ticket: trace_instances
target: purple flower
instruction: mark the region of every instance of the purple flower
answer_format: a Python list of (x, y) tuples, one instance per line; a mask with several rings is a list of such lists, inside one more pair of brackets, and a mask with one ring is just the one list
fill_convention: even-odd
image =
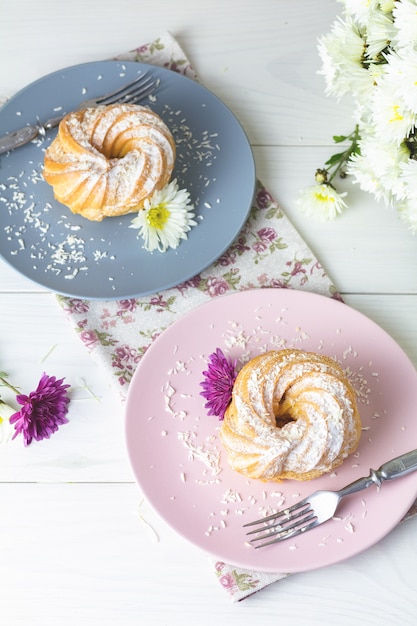
[(258, 254), (262, 254), (266, 249), (267, 251), (267, 245), (265, 242), (257, 240), (253, 245), (253, 247), (254, 251)]
[(121, 300), (118, 303), (119, 307), (120, 307), (117, 313), (118, 316), (123, 315), (124, 312), (128, 311), (133, 312), (131, 311), (135, 311), (137, 304), (137, 300), (133, 298), (129, 299)]
[(257, 233), (261, 240), (265, 242), (272, 242), (277, 236), (275, 229), (271, 228), (263, 227), (265, 228), (260, 229)]
[(69, 299), (68, 302), (68, 308), (64, 309), (71, 313), (81, 313), (88, 312), (89, 308), (89, 304), (86, 301), (78, 299)]
[(177, 289), (179, 290), (182, 295), (184, 295), (188, 289), (196, 288), (198, 289), (200, 284), (202, 280), (200, 275), (198, 274), (191, 279), (177, 285)]
[(226, 281), (222, 278), (211, 277), (207, 279), (206, 288), (207, 293), (210, 297), (214, 297), (220, 295), (222, 295), (228, 291), (228, 285)]
[(208, 369), (202, 373), (206, 380), (200, 383), (204, 390), (200, 393), (207, 401), (205, 407), (208, 411), (209, 416), (214, 415), (223, 421), (225, 412), (231, 400), (233, 387), (237, 374), (236, 361), (232, 362), (230, 358), (225, 357), (221, 349), (217, 348), (215, 352), (210, 355), (208, 361)]
[(141, 46), (137, 48), (136, 47), (136, 52), (141, 53), (146, 53), (150, 47), (146, 44)]
[(87, 347), (91, 347), (99, 341), (99, 339), (95, 331), (93, 330), (85, 330), (80, 333), (80, 337), (82, 341)]
[(65, 416), (68, 410), (67, 405), (69, 402), (67, 395), (67, 389), (70, 385), (62, 384), (64, 379), (57, 380), (54, 376), (49, 376), (44, 373), (40, 381), (36, 390), (27, 395), (20, 394), (16, 396), (17, 402), (22, 405), (21, 409), (10, 417), (10, 423), (15, 425), (15, 433), (13, 439), (22, 432), (25, 446), (29, 445), (33, 439), (40, 440), (44, 438), (48, 438), (58, 429), (59, 425), (69, 422)]
[(257, 193), (256, 198), (257, 203), (259, 207), (259, 208), (264, 209), (268, 207), (273, 201), (272, 196), (267, 192), (265, 188), (261, 188)]
[(223, 588), (230, 591), (231, 590), (237, 590), (236, 582), (232, 575), (228, 573), (224, 575), (219, 577), (219, 580)]

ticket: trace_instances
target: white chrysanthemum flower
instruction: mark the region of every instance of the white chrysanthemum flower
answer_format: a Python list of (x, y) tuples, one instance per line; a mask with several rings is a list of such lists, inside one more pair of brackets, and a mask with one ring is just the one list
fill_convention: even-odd
[(387, 48), (395, 35), (396, 31), (391, 14), (386, 15), (381, 12), (375, 12), (367, 25), (366, 36), (366, 41), (367, 45), (366, 52), (366, 57), (371, 60), (376, 59), (381, 52)]
[(189, 194), (185, 189), (179, 190), (176, 179), (162, 189), (155, 191), (151, 198), (146, 200), (143, 208), (131, 222), (130, 227), (139, 229), (139, 233), (144, 239), (144, 248), (149, 251), (158, 250), (163, 253), (169, 248), (177, 248), (181, 240), (187, 239), (187, 233), (196, 223), (194, 219), (193, 206), (189, 204)]
[(387, 57), (388, 63), (386, 66), (386, 74), (389, 78), (393, 88), (401, 97), (409, 109), (417, 116), (417, 51), (413, 45), (406, 48), (402, 48), (396, 52), (391, 52)]
[(373, 85), (373, 77), (363, 66), (363, 58), (365, 51), (365, 43), (358, 28), (354, 22), (349, 18), (345, 21), (339, 19), (335, 21), (330, 32), (319, 39), (318, 46), (319, 55), (322, 61), (322, 67), (319, 73), (325, 76), (327, 94), (341, 97), (347, 93), (360, 94), (371, 92)]
[(296, 202), (300, 209), (309, 217), (319, 218), (323, 221), (330, 221), (343, 211), (347, 206), (343, 199), (347, 194), (346, 192), (342, 193), (338, 193), (333, 186), (327, 183), (317, 184), (302, 190), (299, 195)]
[(401, 179), (404, 183), (406, 190), (406, 197), (416, 205), (416, 211), (417, 209), (417, 161), (413, 159), (409, 159), (401, 165), (401, 173), (400, 175)]
[(414, 45), (417, 40), (417, 4), (416, 0), (401, 0), (401, 2), (396, 2), (393, 11), (394, 21), (395, 19), (396, 34), (393, 43), (396, 47)]
[[(353, 97), (354, 106), (352, 114), (356, 125), (356, 133), (351, 147), (346, 153), (333, 155), (325, 164), (332, 173), (319, 183), (326, 183), (304, 191), (301, 200), (306, 212), (320, 214), (320, 208), (332, 206), (323, 190), (328, 187), (336, 173), (343, 168), (362, 189), (387, 205), (398, 209), (401, 217), (408, 224), (413, 232), (417, 233), (417, 159), (417, 117), (417, 0), (338, 0), (343, 6), (343, 16), (334, 23), (330, 32), (319, 41), (319, 54), (322, 60), (322, 73), (325, 77), (327, 86), (326, 93), (339, 98), (347, 94)], [(346, 138), (335, 136), (336, 143)]]
[(356, 155), (351, 158), (351, 163), (349, 167), (349, 171), (353, 178), (352, 182), (359, 184), (360, 188), (365, 191), (374, 195), (377, 200), (384, 199), (386, 198), (386, 189), (382, 186), (381, 181), (375, 174), (372, 164), (363, 157), (363, 155)]
[(345, 8), (346, 13), (352, 16), (359, 24), (363, 26), (368, 24), (369, 20), (373, 18), (374, 14), (380, 9), (380, 4), (379, 0), (337, 0), (343, 3)]
[(356, 105), (352, 114), (353, 122), (358, 125), (360, 130), (360, 136), (363, 137), (366, 135), (370, 135), (374, 134), (374, 127), (372, 117), (372, 112), (369, 108), (369, 99), (362, 101), (358, 101), (354, 104)]
[(397, 210), (402, 221), (408, 225), (410, 230), (413, 234), (417, 234), (417, 203), (415, 199), (405, 200), (396, 205), (395, 207)]
[(380, 8), (383, 13), (388, 13), (392, 12), (395, 5), (396, 0), (379, 0), (379, 4)]
[(363, 190), (371, 192), (378, 200), (382, 198), (387, 205), (395, 198), (405, 198), (405, 187), (404, 182), (400, 177), (402, 165), (409, 160), (409, 151), (404, 143), (399, 146), (382, 141), (375, 137), (363, 137), (359, 143), (360, 149), (360, 154), (352, 156), (347, 168), (347, 174), (353, 176), (353, 182), (357, 182)]
[(383, 141), (391, 142), (400, 145), (406, 137), (408, 137), (415, 124), (415, 116), (397, 90), (397, 81), (385, 75), (378, 85), (374, 90), (370, 107), (376, 135), (380, 137)]

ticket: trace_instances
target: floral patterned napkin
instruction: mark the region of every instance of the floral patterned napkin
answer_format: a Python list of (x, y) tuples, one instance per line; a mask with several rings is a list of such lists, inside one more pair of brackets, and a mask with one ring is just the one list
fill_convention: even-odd
[[(294, 288), (340, 298), (326, 273), (265, 187), (258, 180), (253, 205), (246, 223), (229, 249), (211, 266), (193, 278), (175, 287), (153, 295), (136, 299), (104, 301), (91, 301), (58, 296), (58, 300), (70, 319), (81, 339), (93, 357), (104, 369), (117, 386), (122, 398), (126, 397), (129, 383), (140, 359), (153, 340), (168, 326), (182, 314), (214, 297), (240, 290), (268, 287)], [(177, 41), (168, 33), (151, 43), (115, 58), (119, 60), (135, 61), (163, 66), (197, 80), (197, 76)]]
[[(58, 296), (58, 300), (73, 327), (92, 356), (118, 389), (122, 398), (126, 397), (130, 380), (143, 354), (160, 333), (185, 312), (217, 296), (245, 289), (275, 287), (305, 290), (341, 299), (329, 277), (265, 187), (258, 181), (254, 201), (248, 220), (232, 245), (215, 263), (195, 277), (171, 289), (146, 297), (115, 301), (91, 301)], [(153, 42), (121, 55), (116, 59), (142, 62), (163, 66), (197, 80), (197, 76), (180, 46), (169, 33)], [(270, 584), (286, 577), (287, 573), (274, 574), (254, 572), (217, 561), (214, 565), (216, 575), (220, 583), (234, 601), (240, 601)]]

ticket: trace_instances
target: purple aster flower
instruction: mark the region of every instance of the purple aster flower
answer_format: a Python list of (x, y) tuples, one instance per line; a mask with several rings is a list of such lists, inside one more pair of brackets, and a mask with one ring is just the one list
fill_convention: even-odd
[(207, 401), (205, 407), (208, 411), (209, 416), (214, 415), (223, 421), (225, 412), (232, 398), (232, 393), (233, 387), (237, 374), (236, 361), (232, 362), (230, 358), (225, 357), (221, 349), (217, 348), (215, 352), (210, 355), (208, 361), (208, 370), (203, 372), (203, 376), (205, 376), (205, 380), (199, 384), (205, 389), (200, 393)]
[(16, 396), (17, 402), (22, 405), (21, 409), (10, 417), (10, 423), (15, 425), (15, 433), (13, 439), (22, 432), (25, 446), (29, 445), (32, 441), (32, 439), (39, 440), (50, 437), (61, 425), (69, 421), (65, 416), (68, 410), (67, 405), (69, 402), (67, 395), (67, 389), (70, 385), (62, 384), (64, 379), (57, 380), (55, 376), (49, 376), (44, 373), (40, 381), (36, 390), (27, 395), (20, 394)]

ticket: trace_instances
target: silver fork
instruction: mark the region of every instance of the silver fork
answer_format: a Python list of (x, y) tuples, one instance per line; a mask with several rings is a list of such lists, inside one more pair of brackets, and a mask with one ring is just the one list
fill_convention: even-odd
[[(77, 111), (84, 108), (94, 107), (119, 103), (126, 103), (133, 104), (142, 101), (156, 90), (159, 84), (159, 79), (154, 77), (147, 71), (140, 75), (134, 80), (111, 92), (95, 98), (85, 100), (77, 107)], [(45, 136), (47, 130), (54, 128), (58, 125), (65, 115), (65, 114), (50, 119), (45, 122), (27, 126), (4, 136), (0, 138), (0, 154), (21, 146), (29, 142), (39, 136)]]
[(384, 481), (398, 478), (417, 470), (417, 450), (413, 450), (389, 461), (380, 466), (378, 470), (371, 469), (369, 476), (360, 478), (338, 491), (317, 491), (290, 507), (281, 510), (276, 513), (249, 523), (245, 524), (244, 528), (257, 526), (246, 535), (257, 535), (250, 541), (257, 549), (265, 546), (280, 542), (306, 532), (332, 518), (336, 511), (341, 500), (346, 496), (365, 489), (374, 484), (380, 487)]

